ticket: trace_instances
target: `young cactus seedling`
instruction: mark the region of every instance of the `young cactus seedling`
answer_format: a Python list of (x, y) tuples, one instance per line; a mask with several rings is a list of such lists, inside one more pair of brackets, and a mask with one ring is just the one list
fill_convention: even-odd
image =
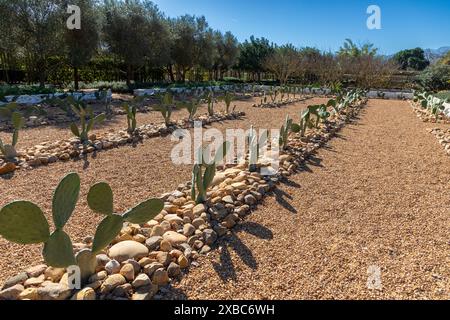
[(73, 112), (79, 116), (80, 120), (80, 128), (73, 122), (70, 127), (71, 131), (75, 136), (79, 138), (82, 143), (85, 144), (89, 141), (89, 132), (93, 129), (94, 125), (103, 122), (106, 118), (105, 114), (101, 114), (94, 117), (94, 113), (92, 107), (85, 108), (82, 106), (77, 107), (73, 106), (72, 107)]
[(214, 92), (212, 89), (206, 96), (206, 100), (208, 107), (207, 106), (209, 116), (213, 116), (214, 114), (214, 107), (215, 99)]
[(111, 103), (111, 98), (109, 95), (109, 90), (100, 90), (96, 92), (95, 93), (96, 99), (102, 102), (103, 102), (105, 109), (105, 113), (108, 117), (109, 116), (112, 114)]
[(280, 130), (280, 144), (284, 150), (287, 148), (288, 142), (289, 133), (291, 132), (293, 124), (293, 121), (288, 114), (285, 120), (285, 121)]
[(193, 98), (191, 101), (185, 101), (179, 102), (177, 103), (177, 107), (180, 109), (185, 109), (187, 110), (189, 114), (189, 118), (188, 119), (189, 121), (193, 121), (196, 114), (198, 110), (199, 106), (199, 102), (198, 100)]
[(175, 109), (173, 94), (169, 91), (167, 91), (164, 95), (160, 97), (159, 105), (155, 107), (154, 106), (154, 110), (159, 111), (163, 117), (165, 122), (166, 127), (170, 126), (171, 122), (171, 117), (174, 107)]
[(11, 117), (11, 121), (13, 125), (14, 131), (13, 129), (12, 143), (10, 144), (4, 144), (2, 140), (0, 138), (0, 151), (3, 155), (6, 160), (9, 161), (13, 161), (17, 156), (16, 146), (18, 141), (19, 134), (19, 130), (23, 127), (24, 123), (24, 119), (21, 114), (17, 112), (13, 112)]
[(217, 164), (222, 161), (225, 157), (231, 145), (230, 142), (224, 142), (221, 147), (217, 150), (216, 154), (213, 160), (211, 162), (210, 155), (210, 150), (208, 146), (204, 148), (200, 148), (197, 152), (198, 152), (198, 162), (194, 165), (192, 173), (191, 199), (196, 201), (197, 204), (204, 203), (207, 199), (206, 195), (207, 191), (215, 176)]
[(224, 96), (219, 99), (223, 101), (224, 101), (226, 109), (226, 114), (229, 114), (230, 112), (230, 108), (231, 104), (234, 99), (234, 96), (230, 94), (231, 93), (227, 91)]
[(251, 127), (247, 137), (248, 138), (249, 152), (249, 171), (252, 172), (256, 172), (257, 170), (257, 166), (258, 160), (260, 156), (260, 149), (264, 146), (265, 146), (268, 140), (268, 131), (266, 130), (263, 131), (259, 138), (258, 137), (257, 132), (252, 125)]
[(137, 107), (135, 106), (129, 106), (131, 105), (125, 103), (122, 107), (126, 114), (127, 118), (127, 130), (129, 133), (133, 133), (136, 131), (137, 123), (136, 117), (137, 111)]

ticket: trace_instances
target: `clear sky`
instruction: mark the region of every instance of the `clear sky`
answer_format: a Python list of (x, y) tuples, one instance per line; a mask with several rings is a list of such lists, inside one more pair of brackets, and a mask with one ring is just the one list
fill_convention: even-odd
[[(445, 46), (450, 46), (450, 0), (310, 0), (153, 0), (166, 15), (173, 17), (184, 14), (205, 15), (212, 28), (224, 31), (231, 31), (241, 42), (253, 35), (260, 37), (265, 37), (278, 44), (289, 42), (297, 46), (315, 46), (322, 50), (337, 50), (346, 38), (350, 38), (358, 43), (371, 42), (379, 48), (381, 54), (391, 54), (403, 49), (419, 47), (436, 49)], [(369, 16), (366, 12), (369, 5), (378, 5), (381, 9), (382, 30), (369, 30), (365, 24)]]

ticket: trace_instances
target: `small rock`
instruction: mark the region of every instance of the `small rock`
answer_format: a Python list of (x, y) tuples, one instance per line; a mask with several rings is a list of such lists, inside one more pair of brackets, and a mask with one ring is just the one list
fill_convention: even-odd
[(43, 264), (36, 266), (27, 269), (26, 272), (27, 273), (29, 277), (37, 277), (44, 273), (47, 268), (47, 265)]
[(255, 205), (257, 202), (256, 198), (253, 195), (249, 194), (250, 195), (246, 195), (244, 199), (245, 203), (250, 206)]
[(148, 248), (150, 251), (154, 251), (154, 250), (158, 249), (158, 248), (160, 244), (163, 239), (161, 236), (153, 236), (146, 240), (145, 244)]
[(228, 195), (228, 196), (223, 197), (222, 200), (223, 202), (231, 204), (234, 204), (234, 201), (232, 197)]
[(107, 271), (101, 271), (91, 276), (88, 281), (89, 283), (93, 283), (99, 281), (101, 281), (107, 278), (108, 274)]
[(149, 251), (147, 247), (140, 243), (135, 241), (124, 241), (116, 244), (109, 249), (109, 256), (119, 262), (122, 262), (129, 259), (134, 259), (138, 260), (143, 257), (148, 256)]
[(196, 217), (200, 216), (202, 213), (206, 211), (205, 205), (203, 204), (200, 204), (196, 205), (193, 209), (193, 215)]
[(18, 299), (20, 294), (24, 291), (24, 286), (20, 284), (17, 284), (1, 291), (0, 292), (0, 300), (16, 300)]
[(170, 280), (168, 274), (168, 272), (162, 268), (160, 268), (155, 271), (152, 278), (152, 283), (161, 286), (168, 284)]
[(17, 284), (23, 284), (28, 278), (28, 274), (25, 272), (23, 272), (6, 280), (2, 288), (2, 290), (9, 288)]
[(170, 263), (171, 259), (171, 258), (167, 252), (165, 252), (161, 251), (157, 253), (156, 256), (157, 261), (165, 266), (166, 266)]
[(98, 272), (104, 270), (106, 266), (111, 260), (106, 254), (99, 254), (96, 256), (97, 264), (96, 271)]
[(151, 300), (155, 295), (157, 293), (159, 288), (158, 285), (152, 284), (151, 285), (139, 287), (136, 291), (132, 296), (131, 299), (137, 301)]
[(13, 163), (9, 162), (0, 167), (0, 175), (6, 174), (12, 172), (16, 169), (16, 165)]
[(198, 229), (198, 228), (206, 223), (204, 220), (205, 219), (199, 218), (197, 218), (193, 220), (192, 224), (194, 227)]
[(126, 283), (126, 281), (125, 277), (120, 274), (115, 274), (110, 276), (105, 280), (101, 286), (100, 291), (102, 294), (106, 294), (111, 292), (112, 291), (117, 287)]
[(173, 249), (171, 244), (170, 242), (166, 240), (162, 240), (160, 244), (160, 250), (165, 252), (169, 252)]
[(210, 229), (205, 229), (203, 232), (203, 238), (205, 239), (205, 243), (210, 246), (211, 245), (215, 243), (218, 237), (216, 232), (214, 230)]
[(173, 262), (171, 262), (167, 269), (167, 270), (169, 277), (173, 278), (179, 276), (181, 274), (181, 270), (179, 265)]
[(179, 265), (181, 269), (184, 269), (188, 267), (189, 266), (189, 262), (187, 258), (185, 257), (187, 256), (181, 255), (178, 259), (178, 261), (177, 259)]
[(21, 292), (19, 296), (19, 299), (24, 300), (24, 299), (33, 300), (37, 300), (38, 296), (38, 289), (33, 287), (29, 288), (28, 288)]
[(120, 274), (125, 277), (126, 280), (128, 281), (132, 281), (134, 280), (135, 270), (132, 264), (128, 263), (124, 265), (123, 266), (120, 270)]
[(147, 265), (148, 265), (153, 262), (154, 262), (154, 260), (149, 258), (150, 257), (147, 257), (140, 259), (139, 262), (138, 262), (141, 267), (141, 268), (146, 266)]
[(187, 237), (189, 237), (194, 234), (196, 229), (192, 224), (188, 223), (183, 226), (183, 234)]
[(25, 287), (36, 286), (38, 286), (42, 284), (45, 280), (45, 275), (43, 274), (39, 275), (41, 276), (36, 277), (32, 277), (26, 280), (24, 284)]
[(120, 263), (116, 260), (111, 260), (105, 265), (105, 269), (109, 275), (114, 274), (121, 272), (120, 271)]
[(143, 274), (139, 274), (132, 283), (133, 288), (137, 289), (138, 288), (151, 285), (151, 283), (150, 279), (148, 275), (141, 273)]
[(163, 235), (163, 239), (168, 241), (173, 245), (178, 245), (187, 241), (187, 237), (183, 235), (173, 231), (168, 231)]
[(203, 255), (208, 253), (212, 250), (211, 249), (208, 245), (205, 245), (201, 248), (200, 253), (200, 254), (204, 254)]
[(116, 297), (123, 297), (128, 298), (128, 297), (132, 291), (132, 285), (128, 283), (126, 283), (121, 285), (120, 285), (113, 289), (115, 290), (112, 291), (112, 295)]
[(155, 271), (159, 269), (164, 268), (164, 265), (158, 262), (154, 262), (144, 267), (144, 271), (150, 278), (154, 273)]
[(45, 279), (49, 279), (53, 282), (59, 282), (65, 272), (65, 269), (61, 268), (56, 268), (49, 266), (45, 271)]
[(53, 283), (49, 284), (44, 287), (39, 287), (37, 290), (38, 299), (41, 300), (65, 300), (69, 298), (71, 296), (72, 290), (68, 287), (62, 284), (58, 283)]
[(161, 236), (163, 235), (165, 231), (163, 227), (160, 225), (155, 225), (152, 230), (151, 235), (151, 237), (157, 236)]
[(75, 294), (72, 296), (71, 300), (96, 300), (96, 294), (93, 288), (89, 287), (86, 287), (79, 291)]

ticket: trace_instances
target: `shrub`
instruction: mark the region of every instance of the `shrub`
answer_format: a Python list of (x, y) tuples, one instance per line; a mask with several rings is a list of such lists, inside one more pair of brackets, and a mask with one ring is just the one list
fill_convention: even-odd
[(428, 68), (418, 76), (417, 80), (420, 86), (421, 86), (426, 90), (433, 91), (446, 90), (450, 90), (450, 65), (441, 65), (437, 64)]

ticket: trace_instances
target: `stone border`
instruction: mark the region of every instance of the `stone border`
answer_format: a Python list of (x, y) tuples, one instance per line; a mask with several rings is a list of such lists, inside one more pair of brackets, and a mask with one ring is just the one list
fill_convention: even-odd
[(416, 114), (418, 118), (425, 122), (435, 123), (450, 124), (450, 113), (448, 117), (444, 115), (439, 115), (438, 119), (436, 122), (436, 117), (430, 113), (431, 112), (427, 109), (423, 109), (419, 104), (414, 102), (415, 101), (410, 100), (410, 104), (413, 110)]
[[(97, 256), (98, 266), (95, 274), (88, 280), (89, 284), (77, 292), (68, 287), (68, 276), (64, 269), (59, 269), (42, 265), (32, 267), (6, 281), (0, 293), (0, 299), (45, 300), (96, 300), (145, 300), (163, 298), (157, 293), (172, 281), (180, 279), (189, 267), (198, 265), (196, 261), (200, 254), (206, 254), (211, 251), (218, 238), (225, 235), (257, 206), (276, 186), (282, 179), (294, 173), (309, 156), (334, 136), (347, 122), (342, 115), (335, 115), (319, 129), (309, 130), (305, 138), (300, 138), (298, 134), (292, 134), (289, 140), (289, 147), (280, 158), (280, 169), (275, 177), (262, 176), (257, 172), (249, 172), (246, 164), (235, 165), (219, 168), (208, 193), (208, 203), (196, 205), (190, 198), (190, 182), (180, 185), (178, 190), (160, 196), (165, 202), (164, 210), (155, 218), (142, 226), (127, 223), (110, 248)], [(75, 253), (92, 245), (92, 237), (86, 237), (82, 243), (74, 244)], [(346, 118), (355, 117), (365, 104), (367, 100), (351, 108)]]
[[(188, 129), (193, 127), (193, 121), (179, 120), (168, 127), (164, 124), (149, 124), (141, 126), (133, 133), (122, 130), (112, 133), (106, 133), (100, 136), (93, 134), (89, 137), (90, 141), (87, 145), (83, 145), (79, 138), (75, 138), (43, 143), (24, 150), (18, 150), (18, 163), (6, 163), (4, 159), (0, 156), (0, 175), (9, 173), (19, 169), (30, 169), (60, 161), (68, 161), (72, 159), (80, 159), (81, 156), (130, 144), (136, 144), (143, 141), (143, 140), (167, 135), (178, 129)], [(201, 122), (203, 126), (222, 121), (240, 119), (245, 116), (245, 112), (233, 112), (229, 114), (216, 113), (214, 116), (205, 115), (195, 118), (195, 121)]]
[[(82, 100), (87, 102), (94, 101), (98, 101), (98, 100), (95, 94), (101, 90), (95, 90), (93, 91), (91, 90), (87, 92), (64, 92), (45, 94), (28, 95), (24, 95), (14, 96), (15, 95), (5, 96), (5, 102), (0, 101), (0, 106), (12, 102), (16, 98), (15, 102), (20, 105), (33, 105), (38, 104), (49, 98), (57, 98), (64, 95), (71, 95), (76, 98), (82, 97)], [(107, 94), (107, 99), (112, 99), (112, 92), (109, 88)]]
[(252, 107), (257, 108), (280, 108), (284, 106), (301, 102), (309, 100), (314, 98), (316, 97), (312, 97), (308, 96), (303, 98), (291, 99), (286, 101), (280, 102), (271, 103), (271, 102), (264, 104), (253, 104)]
[(428, 129), (428, 132), (434, 135), (438, 141), (439, 143), (444, 149), (448, 156), (450, 156), (450, 128), (448, 129), (434, 128), (432, 129)]

